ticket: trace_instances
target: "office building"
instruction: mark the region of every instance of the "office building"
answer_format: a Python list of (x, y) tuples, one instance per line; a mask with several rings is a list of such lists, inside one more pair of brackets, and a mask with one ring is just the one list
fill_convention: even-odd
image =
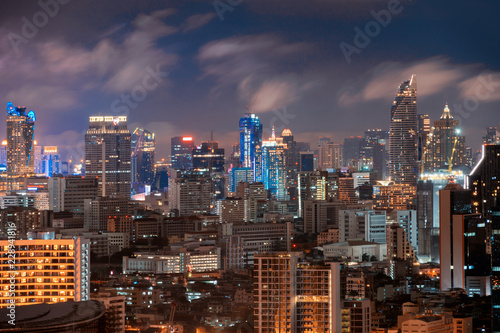
[(465, 137), (460, 135), (459, 121), (454, 119), (447, 104), (440, 119), (434, 122), (433, 128), (428, 140), (424, 158), (424, 172), (429, 173), (433, 173), (442, 170), (447, 170), (451, 171), (453, 167), (463, 166), (467, 165), (467, 161), (465, 151)]
[(100, 302), (104, 305), (105, 309), (105, 313), (106, 327), (109, 331), (114, 332), (125, 332), (125, 297), (122, 295), (117, 295), (117, 290), (110, 290), (112, 291), (107, 291), (95, 293), (91, 294), (91, 299)]
[(300, 167), (298, 171), (303, 172), (309, 172), (314, 171), (314, 162), (315, 158), (314, 157), (314, 153), (308, 152), (300, 152)]
[(62, 164), (61, 158), (58, 152), (58, 146), (46, 146), (42, 147), (38, 146), (35, 146), (35, 157), (34, 170), (35, 174), (43, 174), (47, 177), (52, 177), (52, 176), (60, 174), (62, 170), (61, 167), (62, 167), (61, 162)]
[(96, 199), (84, 199), (84, 226), (88, 231), (105, 232), (109, 230), (108, 222), (110, 219), (114, 219), (131, 215), (130, 199), (123, 197), (99, 197)]
[(409, 276), (411, 275), (411, 269), (416, 259), (415, 251), (412, 247), (404, 228), (395, 223), (387, 225), (387, 243), (386, 241), (387, 248), (388, 274), (392, 279)]
[(363, 159), (361, 155), (364, 143), (364, 138), (360, 136), (353, 136), (344, 139), (343, 146), (343, 153), (342, 158), (343, 162), (343, 166), (349, 167), (353, 167), (357, 170), (362, 168), (363, 163)]
[(323, 244), (323, 252), (325, 260), (336, 259), (346, 260), (355, 262), (372, 261), (386, 261), (387, 249), (386, 244), (370, 242), (363, 240), (348, 240), (346, 241), (337, 243)]
[(6, 110), (7, 112), (6, 124), (7, 134), (7, 170), (10, 176), (18, 176), (28, 174), (32, 174), (34, 171), (34, 146), (35, 124), (36, 119), (33, 111), (26, 112), (26, 107), (14, 107), (12, 103), (8, 101)]
[(98, 191), (99, 196), (122, 196), (129, 199), (131, 195), (131, 136), (130, 132), (127, 128), (127, 117), (123, 116), (118, 117), (106, 116), (91, 116), (89, 119), (89, 128), (85, 135), (85, 173), (86, 177), (98, 177)]
[(261, 146), (262, 142), (262, 126), (259, 119), (255, 114), (251, 113), (245, 113), (244, 117), (240, 118), (239, 124), (240, 136), (240, 141), (239, 145), (240, 149), (240, 155), (241, 167), (245, 168), (249, 168), (254, 170), (254, 175), (255, 177), (256, 159), (256, 150), (258, 146)]
[(315, 266), (303, 261), (302, 255), (298, 253), (280, 252), (255, 256), (254, 285), (254, 331), (259, 333), (270, 332), (322, 332), (329, 333), (341, 331), (340, 264), (332, 263), (322, 266)]
[(440, 193), (440, 289), (444, 291), (454, 287), (464, 289), (471, 295), (476, 293), (485, 296), (490, 294), (490, 259), (486, 249), (486, 222), (480, 214), (472, 214), (472, 191), (463, 189), (458, 183), (450, 182)]
[(387, 150), (388, 146), (389, 132), (385, 130), (377, 129), (374, 129), (365, 131), (364, 142), (361, 153), (365, 161), (364, 165), (375, 172), (377, 176), (377, 179), (386, 179), (388, 176), (388, 155)]
[(417, 107), (417, 86), (416, 75), (412, 75), (410, 80), (403, 82), (399, 87), (393, 104), (391, 108), (391, 116), (389, 136), (389, 171), (391, 180), (398, 184), (416, 186), (418, 173), (418, 159), (417, 134), (418, 130)]
[(358, 298), (360, 299), (352, 300), (354, 299), (343, 301), (343, 310), (348, 310), (349, 316), (349, 333), (371, 333), (371, 314), (370, 299), (364, 299)]
[(233, 193), (236, 192), (236, 189), (239, 183), (243, 182), (244, 183), (249, 183), (253, 182), (254, 177), (253, 176), (253, 170), (250, 168), (232, 168), (229, 173), (229, 192)]
[(83, 217), (84, 211), (84, 204), (85, 200), (95, 200), (98, 196), (98, 178), (73, 176), (67, 177), (53, 177), (48, 179), (49, 205), (49, 209), (55, 212), (68, 211), (79, 217)]
[(492, 214), (491, 223), (492, 229), (491, 260), (491, 274), (492, 318), (492, 331), (496, 332), (500, 331), (500, 207), (496, 207), (492, 208)]
[(132, 184), (149, 185), (153, 184), (155, 176), (155, 134), (141, 128), (136, 128), (131, 136), (131, 180)]
[(342, 166), (342, 144), (326, 143), (318, 147), (319, 152), (318, 153), (318, 168), (321, 170), (334, 169), (339, 170)]
[(271, 139), (262, 141), (262, 145), (256, 147), (255, 156), (255, 181), (264, 183), (265, 187), (269, 194), (269, 197), (279, 201), (285, 201), (289, 200), (287, 188), (287, 168), (286, 155), (287, 145), (283, 142), (283, 138), (275, 136), (274, 128), (273, 127)]
[[(8, 232), (14, 230), (16, 239), (21, 238), (25, 238), (28, 232), (32, 230), (43, 226), (43, 214), (37, 209), (30, 207), (10, 206), (0, 209), (0, 237), (4, 238), (8, 238)], [(16, 228), (11, 229), (12, 225)]]
[(192, 153), (192, 166), (193, 170), (200, 171), (205, 171), (211, 174), (224, 172), (225, 151), (223, 148), (219, 148), (218, 142), (210, 141), (212, 142), (202, 142), (201, 146), (193, 148)]
[(213, 206), (212, 199), (212, 178), (201, 175), (191, 174), (180, 175), (179, 173), (178, 178), (173, 178), (169, 179), (169, 204), (171, 210), (178, 210), (179, 216), (183, 216), (201, 214), (210, 214)]
[(173, 137), (171, 140), (171, 167), (175, 170), (190, 170), (192, 167), (192, 151), (195, 146), (192, 136), (182, 136), (180, 137)]
[[(17, 269), (15, 294), (14, 299), (17, 307), (30, 304), (67, 302), (72, 301), (84, 301), (89, 300), (90, 270), (90, 244), (88, 240), (77, 237), (56, 239), (53, 232), (33, 233), (26, 239), (16, 239), (14, 246), (16, 253), (16, 265)], [(10, 283), (9, 271), (3, 271), (1, 278), (0, 286), (2, 290), (8, 290)], [(0, 298), (0, 307), (6, 307), (11, 299), (6, 293), (1, 293)], [(5, 254), (9, 251), (9, 240), (0, 240), (0, 246)], [(9, 260), (6, 256), (0, 259), (1, 264), (7, 267)]]
[(302, 172), (298, 173), (297, 192), (298, 216), (303, 217), (304, 201), (307, 200), (316, 200), (318, 201), (323, 200), (332, 201), (338, 199), (339, 191), (339, 174), (325, 171), (313, 171), (309, 172)]

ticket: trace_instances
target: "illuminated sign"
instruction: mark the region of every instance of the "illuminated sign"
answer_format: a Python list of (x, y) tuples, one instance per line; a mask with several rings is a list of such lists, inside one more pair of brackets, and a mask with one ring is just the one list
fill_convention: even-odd
[(191, 137), (185, 136), (187, 137), (182, 137), (182, 141), (185, 141), (183, 142), (188, 141), (193, 141), (193, 138)]
[(114, 117), (113, 120), (113, 125), (115, 126), (119, 124), (120, 120), (118, 117)]

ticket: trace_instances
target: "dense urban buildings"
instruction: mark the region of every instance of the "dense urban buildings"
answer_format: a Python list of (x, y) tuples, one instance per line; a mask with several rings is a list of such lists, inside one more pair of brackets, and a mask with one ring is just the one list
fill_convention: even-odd
[[(25, 332), (272, 333), (500, 333), (500, 182), (499, 61), (493, 44), (499, 5), (488, 1), (473, 5), (460, 0), (452, 7), (438, 2), (389, 3), (326, 1), (289, 1), (280, 7), (276, 1), (216, 1), (185, 6), (170, 1), (167, 10), (161, 1), (96, 1), (91, 8), (83, 1), (50, 0), (3, 6), (5, 38), (0, 45), (0, 87), (7, 106), (0, 141), (0, 332)], [(475, 50), (488, 50), (478, 58)], [(9, 100), (28, 105), (15, 107)]]

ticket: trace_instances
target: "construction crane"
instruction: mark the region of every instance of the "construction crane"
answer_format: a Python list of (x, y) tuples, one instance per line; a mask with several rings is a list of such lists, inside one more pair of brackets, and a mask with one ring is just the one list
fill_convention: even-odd
[[(449, 171), (450, 175), (452, 173), (453, 161), (454, 155), (456, 148), (456, 147), (458, 140), (459, 137), (457, 136), (455, 136), (455, 138), (452, 151), (450, 157), (448, 159)], [(457, 130), (457, 134), (459, 134), (460, 133), (458, 129)]]
[(176, 309), (177, 306), (175, 302), (172, 302), (172, 306), (170, 310), (169, 319), (166, 327), (162, 328), (162, 329), (161, 333), (170, 333), (174, 332), (173, 321)]

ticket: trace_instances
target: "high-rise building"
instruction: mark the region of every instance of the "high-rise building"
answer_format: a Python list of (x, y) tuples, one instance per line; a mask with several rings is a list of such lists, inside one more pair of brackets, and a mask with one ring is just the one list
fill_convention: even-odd
[(416, 186), (418, 173), (418, 146), (417, 148), (418, 139), (417, 134), (418, 130), (417, 107), (417, 86), (416, 75), (412, 75), (410, 80), (403, 82), (399, 87), (393, 104), (391, 110), (391, 118), (389, 136), (389, 170), (391, 179), (397, 184), (403, 184)]
[(262, 126), (259, 119), (255, 114), (251, 113), (246, 113), (244, 117), (240, 118), (239, 124), (240, 134), (240, 155), (241, 167), (250, 168), (255, 172), (256, 156), (256, 152), (257, 146), (260, 146), (262, 142)]
[(35, 168), (34, 172), (37, 174), (43, 174), (47, 177), (52, 177), (53, 175), (57, 175), (61, 173), (61, 158), (58, 152), (58, 146), (48, 146), (40, 147), (39, 152), (36, 148), (40, 146), (35, 146), (35, 157)]
[[(90, 241), (81, 237), (60, 238), (56, 239), (53, 232), (33, 233), (28, 234), (28, 239), (16, 239), (14, 246), (16, 256), (15, 297), (10, 297), (9, 293), (0, 293), (0, 307), (6, 307), (14, 298), (16, 306), (28, 305), (42, 303), (53, 303), (73, 301), (84, 301), (89, 300), (90, 278)], [(2, 290), (8, 290), (12, 282), (8, 274), (3, 274), (0, 278), (0, 286)], [(8, 240), (0, 240), (0, 247), (5, 254), (12, 246)], [(8, 267), (10, 259), (5, 256), (0, 259), (1, 266)]]
[(314, 153), (310, 152), (300, 152), (300, 167), (298, 171), (302, 172), (307, 171), (314, 171)]
[(341, 333), (340, 263), (332, 263), (322, 266), (315, 266), (303, 261), (302, 254), (291, 252), (280, 252), (268, 254), (255, 255), (254, 286), (254, 322), (255, 332), (263, 333), (280, 332), (306, 332)]
[(418, 117), (418, 159), (420, 166), (420, 172), (423, 172), (423, 166), (427, 147), (427, 143), (429, 138), (429, 134), (431, 133), (431, 123), (429, 115), (425, 114), (419, 114)]
[(94, 200), (86, 199), (84, 201), (84, 228), (90, 231), (105, 232), (109, 230), (108, 221), (111, 220), (123, 217), (127, 217), (131, 214), (130, 199), (123, 197), (100, 197)]
[(434, 126), (431, 134), (428, 140), (428, 144), (426, 148), (424, 159), (424, 172), (436, 172), (440, 170), (451, 170), (453, 166), (463, 166), (467, 165), (467, 161), (465, 151), (465, 137), (460, 135), (459, 122), (458, 120), (454, 120), (447, 105), (446, 105), (440, 119), (434, 122)]
[(451, 181), (440, 193), (440, 287), (442, 291), (452, 288), (466, 289), (469, 294), (489, 295), (489, 289), (490, 259), (486, 251), (486, 224), (480, 214), (472, 214), (472, 191), (464, 190), (462, 186)]
[(232, 193), (236, 192), (237, 187), (239, 183), (243, 182), (244, 183), (248, 183), (253, 182), (254, 177), (253, 176), (253, 170), (250, 168), (232, 168), (229, 173), (229, 192), (233, 192)]
[(330, 173), (326, 171), (311, 171), (309, 172), (300, 172), (297, 177), (298, 179), (297, 186), (298, 216), (303, 217), (304, 200), (324, 200), (322, 201), (338, 199), (339, 189), (339, 173)]
[(211, 174), (216, 173), (220, 173), (224, 172), (224, 168), (225, 152), (224, 148), (219, 148), (218, 142), (210, 141), (212, 142), (202, 142), (201, 146), (193, 148), (192, 153), (192, 166), (193, 170), (198, 171), (205, 171)]
[(85, 173), (86, 177), (98, 177), (98, 183), (99, 196), (122, 196), (126, 198), (130, 198), (131, 192), (131, 136), (130, 132), (127, 128), (127, 117), (123, 116), (118, 117), (106, 116), (91, 116), (89, 119), (89, 128), (86, 133), (85, 138)]
[(500, 140), (500, 126), (498, 127), (490, 127), (486, 128), (486, 134), (483, 138), (483, 144), (495, 144), (499, 142)]
[(319, 145), (318, 162), (318, 168), (322, 170), (331, 169), (335, 169), (339, 170), (342, 166), (342, 145), (338, 144), (330, 143), (326, 143), (320, 146)]
[(353, 136), (344, 139), (342, 161), (343, 159), (343, 166), (351, 166), (357, 169), (361, 168), (363, 164), (361, 153), (363, 148), (364, 142), (364, 138), (360, 136)]
[(362, 150), (362, 154), (364, 157), (366, 165), (371, 166), (370, 169), (377, 173), (377, 179), (386, 179), (388, 176), (388, 153), (387, 153), (389, 133), (388, 131), (379, 129), (373, 129), (365, 131), (364, 146)]
[(496, 207), (492, 208), (492, 217), (491, 221), (492, 231), (491, 258), (491, 285), (492, 307), (492, 332), (500, 332), (500, 207)]
[(263, 182), (271, 197), (279, 201), (287, 201), (289, 198), (287, 188), (287, 168), (286, 155), (287, 145), (283, 142), (283, 138), (275, 136), (274, 128), (273, 127), (272, 136), (268, 141), (262, 141), (262, 146), (256, 148), (255, 157), (255, 177), (257, 182)]
[(15, 176), (33, 173), (34, 171), (34, 146), (35, 120), (36, 120), (34, 111), (26, 112), (26, 107), (14, 107), (12, 103), (8, 101), (7, 106), (7, 170), (10, 175)]
[(97, 198), (98, 194), (98, 178), (73, 176), (67, 177), (53, 177), (48, 179), (49, 201), (49, 209), (55, 212), (68, 211), (74, 214), (74, 215), (82, 217), (84, 213), (84, 203), (86, 199), (93, 200)]
[(155, 134), (141, 128), (136, 128), (131, 136), (131, 181), (133, 184), (137, 183), (139, 184), (150, 185), (154, 182), (155, 174)]
[[(8, 141), (6, 140), (2, 140), (0, 147), (0, 165), (3, 168), (7, 166), (7, 149)], [(0, 172), (2, 171), (1, 169)]]
[(213, 206), (212, 197), (212, 191), (213, 183), (212, 178), (202, 175), (198, 175), (191, 173), (187, 173), (182, 175), (179, 173), (176, 178), (169, 178), (169, 204), (171, 210), (178, 210), (180, 216), (203, 214), (210, 214)]
[(486, 219), (490, 219), (491, 215), (491, 211), (493, 207), (500, 206), (499, 194), (500, 182), (500, 145), (494, 144), (488, 144), (482, 146), (482, 157), (469, 176), (466, 180), (466, 188), (471, 189), (473, 193), (473, 212), (482, 214)]
[(183, 136), (181, 137), (173, 137), (171, 140), (171, 167), (176, 170), (190, 170), (192, 167), (192, 151), (195, 147), (193, 137), (189, 136)]
[[(407, 270), (412, 267), (412, 265), (416, 258), (414, 251), (403, 227), (398, 225), (397, 223), (392, 223), (387, 226), (387, 257), (389, 276), (394, 279), (403, 275), (404, 276), (408, 274)], [(403, 270), (399, 269), (402, 265)]]

